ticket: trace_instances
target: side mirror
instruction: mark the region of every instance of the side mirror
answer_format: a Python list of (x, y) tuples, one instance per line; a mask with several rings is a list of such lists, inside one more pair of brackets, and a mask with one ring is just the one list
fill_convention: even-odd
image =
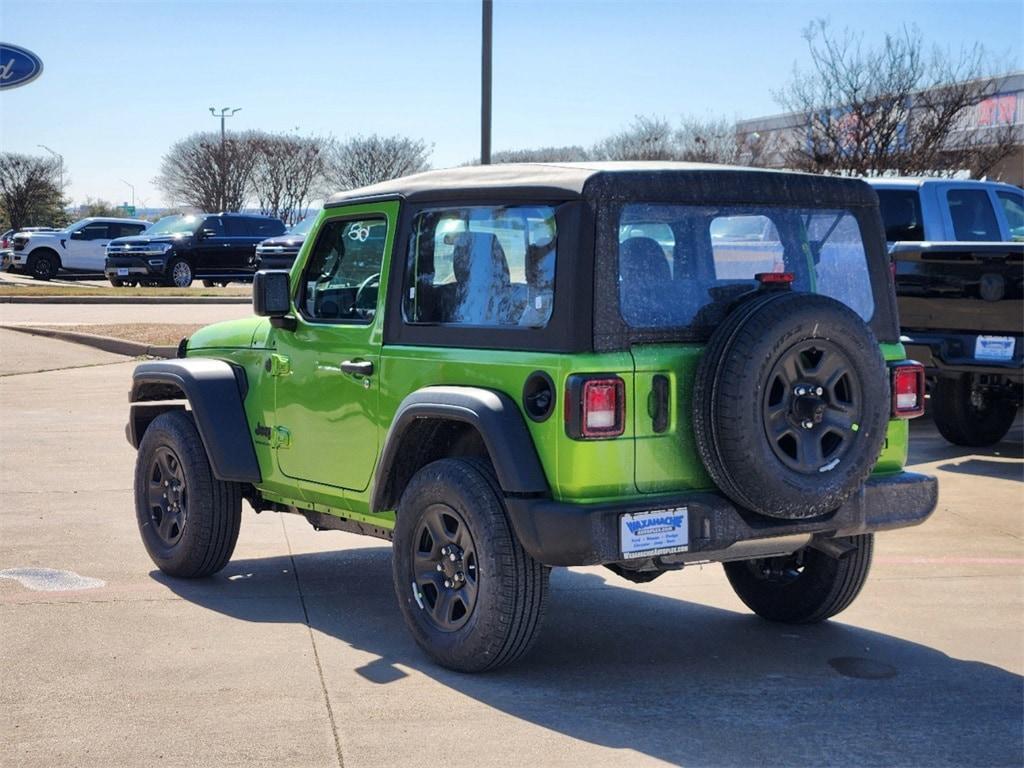
[(289, 272), (285, 270), (262, 270), (255, 273), (253, 281), (253, 310), (256, 315), (274, 319), (286, 317), (291, 310), (289, 276)]
[(204, 228), (199, 231), (199, 239), (204, 239), (216, 236), (217, 234), (216, 230), (208, 228)]
[(78, 230), (71, 233), (70, 239), (75, 240), (85, 240), (85, 232), (82, 230)]

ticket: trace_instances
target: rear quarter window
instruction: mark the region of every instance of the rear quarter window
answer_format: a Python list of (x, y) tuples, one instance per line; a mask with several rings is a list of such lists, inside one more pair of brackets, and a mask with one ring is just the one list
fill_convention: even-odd
[(424, 210), (415, 216), (408, 245), (406, 287), (402, 312), (407, 323), (488, 327), (546, 327), (553, 309), (556, 248), (557, 238), (554, 209), (547, 206), (475, 206)]

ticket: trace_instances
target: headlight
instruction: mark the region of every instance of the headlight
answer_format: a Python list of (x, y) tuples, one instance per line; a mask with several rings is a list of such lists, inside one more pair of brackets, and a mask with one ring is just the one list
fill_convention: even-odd
[(151, 244), (150, 249), (156, 252), (165, 253), (170, 250), (173, 246), (169, 243), (158, 243), (154, 244)]

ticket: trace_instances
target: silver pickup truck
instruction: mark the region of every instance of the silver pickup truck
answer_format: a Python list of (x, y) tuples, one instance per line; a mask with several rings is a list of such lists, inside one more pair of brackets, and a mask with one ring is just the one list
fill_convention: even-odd
[(1024, 241), (1024, 222), (1024, 191), (1003, 183), (945, 179), (867, 179), (877, 192), (895, 274), (901, 331), (908, 355), (926, 365), (931, 395), (929, 409), (941, 434), (955, 444), (983, 447), (1000, 441), (1011, 427), (1021, 402), (1024, 377), (1024, 285)]

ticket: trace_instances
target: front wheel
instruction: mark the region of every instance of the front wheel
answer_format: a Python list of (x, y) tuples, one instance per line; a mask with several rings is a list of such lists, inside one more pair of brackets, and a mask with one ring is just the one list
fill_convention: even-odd
[(124, 286), (126, 284), (121, 279), (115, 278), (109, 278), (109, 282), (112, 287), (119, 288)]
[(789, 556), (724, 563), (725, 573), (736, 594), (754, 613), (768, 620), (786, 623), (817, 623), (838, 614), (850, 605), (862, 589), (869, 573), (873, 550), (873, 533), (840, 539), (856, 548), (840, 560), (808, 546)]
[(442, 459), (419, 470), (406, 488), (399, 503), (393, 545), (393, 571), (394, 585), (403, 617), (417, 644), (439, 664), (458, 671), (477, 672), (494, 669), (518, 659), (529, 649), (538, 633), (547, 600), (550, 569), (531, 558), (518, 541), (509, 524), (497, 482), (488, 464), (475, 460)]
[(1008, 399), (999, 397), (996, 393), (979, 389), (971, 376), (961, 376), (956, 378), (943, 377), (937, 380), (930, 400), (931, 412), (937, 428), (944, 438), (955, 445), (981, 447), (997, 444), (1010, 429), (1016, 416), (1017, 406)]
[(28, 270), (34, 279), (48, 281), (57, 276), (61, 264), (55, 254), (45, 253), (40, 253), (31, 258), (28, 266)]
[(185, 260), (181, 258), (175, 258), (168, 266), (168, 271), (171, 285), (178, 288), (186, 288), (190, 286), (193, 281), (193, 272), (190, 264)]
[(143, 542), (153, 562), (167, 575), (184, 578), (200, 578), (218, 572), (227, 564), (233, 552), (239, 532), (241, 513), (241, 487), (239, 483), (224, 482), (214, 477), (205, 450), (191, 414), (184, 411), (169, 411), (158, 416), (147, 428), (139, 446), (135, 475), (135, 499), (138, 525)]

